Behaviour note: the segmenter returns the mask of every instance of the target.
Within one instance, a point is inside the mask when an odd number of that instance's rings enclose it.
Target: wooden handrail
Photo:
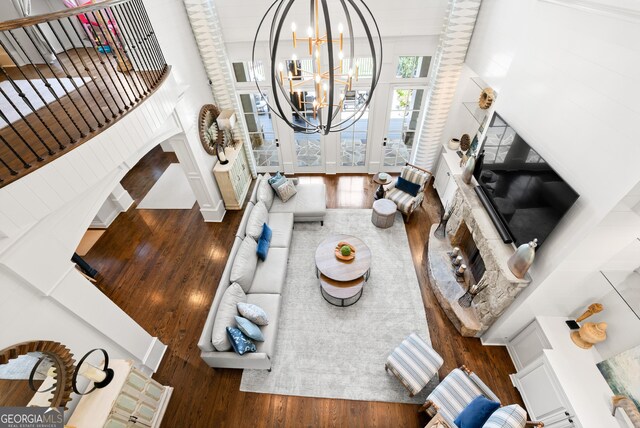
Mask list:
[[[108,7],[129,2],[130,0],[103,0],[96,3],[60,11],[44,14],[14,19],[6,21],[0,23],[0,31],[4,31],[17,29],[57,20],[78,15],[79,14],[101,10]]]

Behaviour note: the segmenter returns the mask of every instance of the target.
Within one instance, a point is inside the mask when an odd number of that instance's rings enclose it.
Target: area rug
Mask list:
[[[318,223],[296,223],[293,234],[274,360],[271,373],[265,370],[244,370],[240,390],[249,392],[358,400],[409,403],[424,403],[426,397],[436,384],[435,380],[416,397],[410,398],[407,391],[392,374],[385,372],[384,367],[387,355],[413,331],[430,343],[425,311],[404,225],[400,214],[390,229],[377,229],[371,222],[371,210],[328,210],[323,227]],[[359,237],[372,251],[371,275],[360,300],[352,306],[344,308],[332,306],[323,299],[315,273],[314,255],[317,245],[331,234],[347,234]]]
[[[137,209],[191,209],[196,201],[196,199],[183,169],[178,162],[170,165],[138,205]]]
[[[36,93],[28,80],[16,80],[14,81],[19,88],[26,96],[36,110],[52,102],[56,99],[50,90],[45,86],[45,82],[40,79],[34,79],[30,81],[45,101],[45,104]],[[50,84],[52,89],[58,97],[63,97],[68,93],[70,94],[78,88],[82,87],[90,78],[88,77],[84,78],[74,77],[73,82],[67,78],[59,78],[60,82],[56,79],[47,79],[47,84]],[[13,85],[8,81],[2,81],[0,85],[1,88],[17,107],[21,114],[25,117],[32,113],[31,109],[22,99],[18,94]],[[7,117],[10,123],[16,122],[21,119],[19,114],[8,101],[5,97],[1,97],[0,102],[0,109]],[[0,128],[8,125],[4,121],[0,121]]]

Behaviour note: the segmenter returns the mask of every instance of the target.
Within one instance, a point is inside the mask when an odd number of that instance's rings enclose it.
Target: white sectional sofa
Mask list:
[[[267,222],[273,233],[268,255],[265,262],[258,260],[254,276],[249,289],[246,293],[246,302],[260,306],[269,315],[269,324],[261,328],[265,341],[256,343],[257,349],[256,353],[237,354],[232,350],[219,352],[212,343],[212,334],[217,313],[225,291],[231,284],[231,272],[237,254],[246,235],[247,225],[252,212],[259,199],[264,202],[264,193],[258,196],[260,184],[269,177],[259,176],[243,216],[198,344],[202,358],[210,367],[229,368],[270,369],[274,357],[281,303],[281,296],[285,283],[288,258],[294,222],[323,222],[326,211],[326,191],[323,183],[313,184],[305,183],[296,185],[297,194],[284,203],[275,195],[272,203],[266,202],[269,213]]]

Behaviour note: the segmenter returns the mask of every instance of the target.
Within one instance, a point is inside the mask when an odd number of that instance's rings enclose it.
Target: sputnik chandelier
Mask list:
[[[267,21],[271,15],[271,23],[268,37],[270,80],[274,93],[274,100],[265,100],[270,110],[297,132],[309,134],[318,133],[326,135],[331,132],[340,132],[352,126],[366,111],[378,82],[382,65],[382,43],[377,23],[370,10],[363,0],[329,0],[334,5],[330,8],[327,0],[275,0],[260,21],[253,43],[252,64],[256,67],[256,46]],[[308,16],[308,26],[301,37],[297,24],[292,17]],[[354,84],[363,76],[363,71],[367,74],[362,80],[369,82],[367,86],[354,88]],[[290,107],[292,115],[288,115],[283,108],[283,100]],[[356,45],[363,45],[361,55],[356,56]],[[257,78],[256,85],[260,93],[264,93]],[[361,70],[360,63],[367,69]],[[357,18],[352,21],[351,15]]]

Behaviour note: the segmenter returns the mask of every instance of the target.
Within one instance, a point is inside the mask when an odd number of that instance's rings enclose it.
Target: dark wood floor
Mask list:
[[[159,381],[175,388],[162,427],[423,427],[427,421],[425,414],[418,414],[416,405],[283,396],[240,392],[239,388],[242,370],[211,369],[200,358],[197,343],[241,217],[242,212],[228,211],[222,224],[204,223],[198,210],[131,210],[120,215],[87,255],[86,260],[101,272],[100,286],[107,295],[147,330],[168,345],[168,351],[155,378]],[[504,347],[483,347],[479,340],[460,336],[441,309],[429,287],[426,271],[426,245],[430,226],[438,220],[442,207],[432,191],[421,209],[415,213],[407,229],[411,249],[422,292],[433,347],[442,355],[445,361],[440,373],[441,378],[454,368],[464,364],[476,372],[496,393],[503,403],[522,403],[521,397],[511,384],[507,374],[516,372]],[[367,175],[340,175],[336,176],[301,176],[301,182],[321,181],[327,184],[327,203],[329,208],[370,208],[376,187]],[[176,156],[155,148],[121,182],[138,203]]]

